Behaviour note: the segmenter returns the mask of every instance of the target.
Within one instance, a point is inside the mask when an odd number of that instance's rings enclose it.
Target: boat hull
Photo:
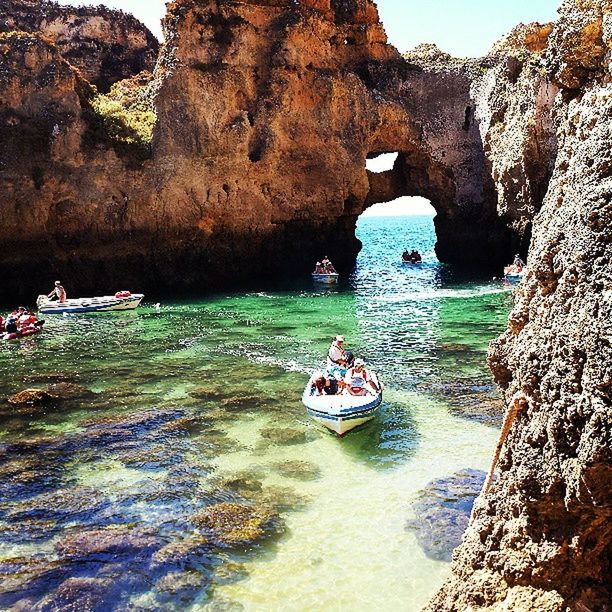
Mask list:
[[[90,298],[84,298],[67,300],[63,303],[48,300],[46,297],[41,296],[38,301],[38,311],[45,314],[62,314],[123,311],[132,310],[138,307],[144,298],[143,294],[133,294],[127,297],[118,298],[114,296],[106,296]]]
[[[333,284],[338,284],[339,274],[336,273],[332,274],[317,274],[313,273],[312,278],[315,283],[326,284],[330,285]]]
[[[348,395],[324,396],[314,396],[311,389],[316,375],[313,375],[306,386],[302,400],[307,409],[308,415],[316,421],[340,437],[359,426],[364,424],[373,419],[378,415],[382,401],[382,391],[375,395],[361,396],[357,397]]]
[[[513,266],[509,266],[504,269],[504,277],[508,282],[512,282],[516,283],[523,279],[524,275],[524,270],[519,271],[521,272],[514,271]]]

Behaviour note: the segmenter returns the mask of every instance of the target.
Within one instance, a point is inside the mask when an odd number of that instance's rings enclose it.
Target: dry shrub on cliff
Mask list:
[[[147,86],[152,76],[149,72],[144,72],[131,79],[127,79],[114,84],[109,93],[105,95],[96,93],[90,100],[90,107],[93,114],[93,121],[94,135],[96,139],[108,141],[123,150],[127,148],[134,149],[139,153],[146,156],[150,154],[153,130],[157,117],[154,109],[147,94]]]

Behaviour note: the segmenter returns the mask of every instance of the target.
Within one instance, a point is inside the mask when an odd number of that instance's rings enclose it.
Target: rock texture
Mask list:
[[[360,246],[355,237],[355,221],[367,206],[408,194],[428,197],[437,211],[438,256],[444,261],[496,268],[518,249],[527,250],[532,216],[539,210],[554,161],[556,139],[549,112],[556,88],[541,72],[538,60],[548,27],[517,33],[482,61],[457,61],[427,46],[403,59],[388,43],[371,0],[235,1],[179,0],[170,4],[165,24],[166,42],[151,80],[142,75],[116,84],[109,96],[98,96],[87,81],[99,79],[64,49],[61,36],[53,43],[43,36],[53,15],[67,9],[28,0],[2,0],[13,4],[3,28],[37,29],[38,33],[1,35],[0,92],[0,200],[0,269],[6,282],[26,299],[58,277],[74,292],[109,291],[122,287],[171,291],[208,288],[269,275],[305,273],[324,252],[345,270],[352,264]],[[366,158],[393,151],[400,153],[393,170],[379,174],[365,171]],[[90,32],[90,8],[76,18],[70,46]],[[94,9],[91,19],[104,24],[102,9]],[[138,48],[135,34],[128,34],[128,50]],[[143,33],[119,21],[115,28]],[[123,34],[108,30],[108,41]]]
[[[553,105],[552,122],[557,128],[558,155],[543,206],[535,218],[528,273],[517,292],[507,332],[491,345],[489,363],[510,407],[519,413],[501,450],[497,482],[476,503],[470,526],[454,557],[453,576],[430,604],[430,610],[494,609],[499,610],[606,610],[612,600],[610,585],[612,550],[612,455],[611,451],[612,399],[612,85],[610,66],[612,43],[612,3],[608,0],[591,1],[565,0],[542,58],[553,87],[560,89]]]
[[[135,75],[145,70],[153,71],[159,48],[158,41],[148,29],[132,16],[119,11],[110,10],[104,7],[78,7],[62,6],[46,0],[0,0],[0,32],[20,31],[41,34],[56,44],[63,58],[80,70],[82,76],[103,91],[108,91],[113,83]]]

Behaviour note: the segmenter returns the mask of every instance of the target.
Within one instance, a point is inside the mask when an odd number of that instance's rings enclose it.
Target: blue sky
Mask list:
[[[377,5],[391,43],[402,52],[424,42],[433,42],[443,50],[459,57],[480,56],[486,54],[494,42],[519,22],[546,21],[554,19],[560,0],[378,0]],[[159,21],[165,12],[165,0],[61,0],[61,4],[103,4],[131,12],[143,21],[160,37]]]

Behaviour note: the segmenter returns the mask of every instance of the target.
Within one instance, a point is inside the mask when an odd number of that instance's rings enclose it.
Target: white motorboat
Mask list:
[[[42,295],[38,297],[37,304],[39,312],[47,314],[81,313],[119,311],[132,310],[139,306],[144,297],[144,294],[133,294],[126,291],[124,292],[119,292],[113,296],[107,296],[87,298],[68,299],[64,302],[54,301],[50,300],[47,296]]]
[[[338,284],[339,274],[337,273],[326,273],[324,274],[312,273],[312,278],[314,282],[324,284]]]
[[[370,371],[371,378],[381,390],[375,395],[370,394],[362,396],[344,395],[316,395],[314,382],[321,372],[314,372],[307,384],[303,394],[302,401],[306,407],[309,416],[336,434],[341,437],[353,429],[371,420],[379,413],[382,400],[382,388],[374,373]]]
[[[517,269],[514,265],[508,266],[504,268],[504,277],[507,281],[512,282],[519,282],[524,276],[524,268]]]

